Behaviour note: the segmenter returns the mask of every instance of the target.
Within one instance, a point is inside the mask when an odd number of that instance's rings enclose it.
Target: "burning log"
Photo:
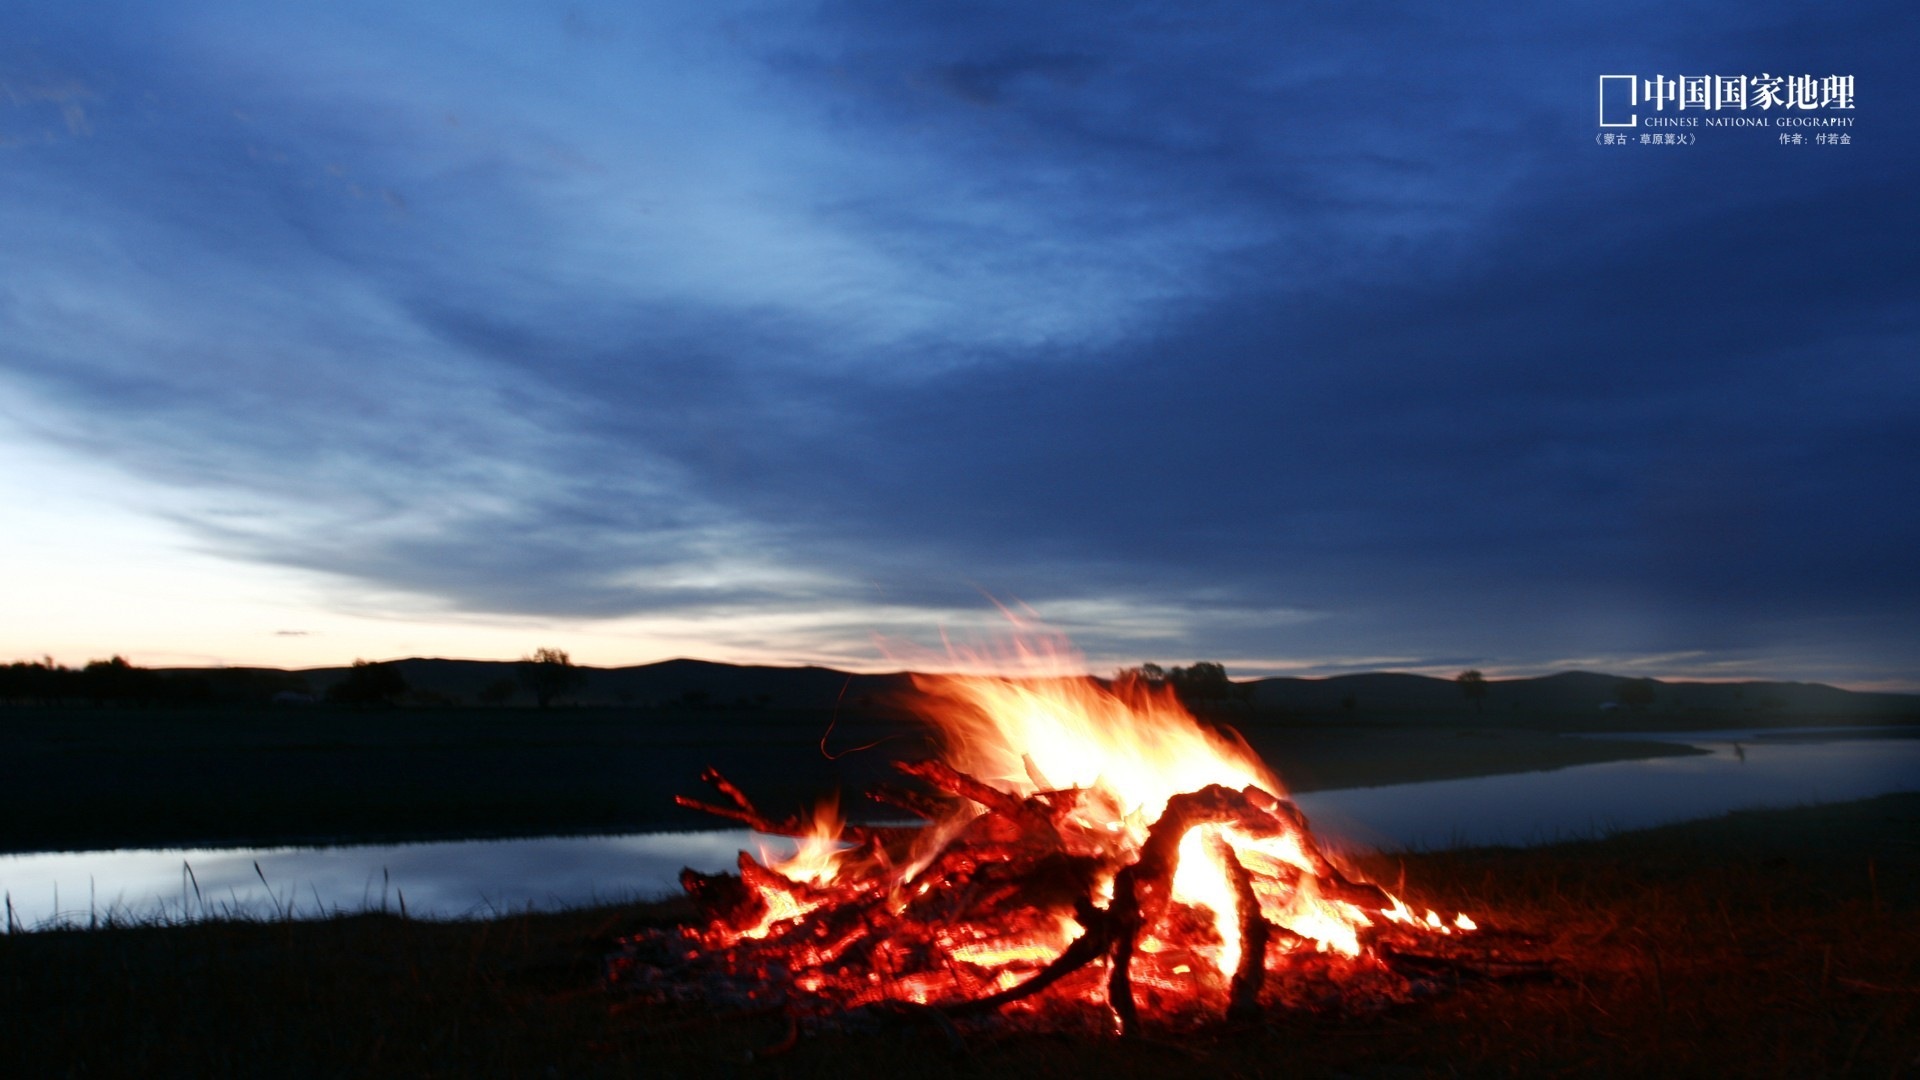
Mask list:
[[[1231,983],[1227,1016],[1229,1020],[1246,1021],[1257,1018],[1260,1012],[1259,994],[1265,980],[1267,948],[1275,928],[1261,914],[1258,898],[1250,875],[1228,843],[1217,837],[1213,841],[1214,855],[1227,869],[1233,885],[1236,917],[1240,925],[1243,949]]]
[[[737,875],[683,874],[682,883],[706,924],[632,938],[610,964],[615,980],[643,994],[742,1010],[777,1003],[787,1014],[817,1023],[874,1009],[959,1021],[1016,1013],[1039,1020],[1102,1006],[1126,1035],[1137,1036],[1147,1020],[1178,1025],[1208,1015],[1249,1022],[1274,1005],[1326,999],[1406,1000],[1441,967],[1469,973],[1538,973],[1526,958],[1463,950],[1473,922],[1414,913],[1386,890],[1345,873],[1315,840],[1304,816],[1246,747],[1203,728],[1168,696],[1077,681],[950,676],[923,686],[948,709],[937,716],[954,737],[949,759],[900,764],[901,771],[933,791],[884,788],[875,797],[927,820],[922,829],[854,829],[852,845],[836,819],[772,820],[713,769],[702,775],[728,802],[679,801],[771,834],[804,838],[794,858],[764,862],[742,853]]]
[[[1314,940],[1270,920],[1262,909],[1261,889],[1317,890],[1321,898],[1391,913],[1397,904],[1383,889],[1347,878],[1314,844],[1296,807],[1254,786],[1237,792],[1218,784],[1170,798],[1127,864],[1111,872],[1107,901],[1098,900],[1108,863],[1094,854],[1072,854],[1082,824],[1063,811],[1081,804],[1078,791],[1038,792],[1022,800],[947,766],[917,762],[904,770],[984,808],[942,841],[923,829],[920,870],[898,878],[808,885],[742,854],[738,874],[683,873],[683,886],[711,921],[694,939],[729,972],[725,994],[748,1001],[794,997],[823,1012],[889,1002],[928,1006],[955,1019],[980,1016],[1041,995],[1070,977],[1105,962],[1104,1001],[1127,1035],[1143,1030],[1134,966],[1180,901],[1175,888],[1189,834],[1208,829],[1202,850],[1226,875],[1239,956],[1227,975],[1225,1016],[1238,1022],[1258,1018],[1273,958],[1317,949]],[[1304,869],[1286,862],[1294,877],[1258,873],[1243,863],[1230,836],[1245,844],[1283,839]],[[1445,953],[1380,941],[1374,961],[1420,974],[1451,963]],[[771,822],[742,795],[724,816],[750,815],[788,835],[807,832],[798,822]],[[1067,919],[1080,931],[1056,950],[1035,942]],[[1478,970],[1492,973],[1499,964],[1487,960]]]
[[[890,785],[882,785],[869,791],[866,796],[872,801],[904,811],[927,822],[937,821],[954,816],[958,808],[955,802],[942,800],[917,791]]]
[[[908,775],[924,780],[933,786],[976,803],[989,811],[1017,819],[1024,815],[1026,806],[1019,798],[991,787],[936,760],[918,762],[897,762],[895,767]]]
[[[709,767],[701,775],[702,781],[712,785],[732,802],[733,806],[723,806],[677,795],[674,800],[678,805],[737,821],[757,831],[771,835],[799,836],[805,834],[806,826],[796,818],[781,822],[776,822],[762,815],[742,791],[729,781],[716,769]]]

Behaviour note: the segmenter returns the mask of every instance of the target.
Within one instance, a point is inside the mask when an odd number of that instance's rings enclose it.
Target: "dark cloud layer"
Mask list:
[[[1111,642],[1262,664],[1361,657],[1522,668],[1599,658],[1709,674],[1743,664],[1838,679],[1910,681],[1920,607],[1916,318],[1916,134],[1900,74],[1917,36],[1903,7],[1778,5],[1590,10],[1204,7],[1165,12],[835,4],[811,15],[604,12],[567,20],[512,9],[421,15],[433,33],[373,10],[226,24],[216,4],[167,24],[18,14],[0,107],[0,225],[20,239],[0,255],[0,375],[35,404],[21,423],[181,494],[181,519],[236,556],[314,569],[470,611],[589,616],[786,611],[838,622],[867,604],[936,615],[1005,594],[1054,611],[1157,612]],[[1852,145],[1785,147],[1763,131],[1703,132],[1695,147],[1596,147],[1592,94],[1599,73],[1853,73],[1861,95]]]

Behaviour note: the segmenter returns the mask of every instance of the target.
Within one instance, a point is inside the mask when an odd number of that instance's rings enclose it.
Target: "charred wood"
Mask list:
[[[1250,874],[1241,863],[1230,845],[1216,837],[1214,844],[1216,856],[1227,869],[1234,889],[1236,913],[1242,944],[1242,953],[1230,984],[1227,1019],[1237,1022],[1257,1019],[1261,1011],[1259,996],[1265,982],[1267,949],[1273,927],[1263,916]]]

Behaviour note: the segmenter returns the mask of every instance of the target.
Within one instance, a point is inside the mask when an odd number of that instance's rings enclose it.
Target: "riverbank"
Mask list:
[[[0,711],[9,760],[0,793],[0,853],[127,848],[356,844],[552,835],[584,835],[714,827],[717,819],[674,805],[674,794],[702,795],[701,770],[717,766],[773,814],[791,814],[837,791],[848,813],[877,812],[863,794],[883,781],[897,781],[893,760],[928,756],[932,748],[926,728],[900,715],[823,710],[443,709],[368,710],[309,708],[110,709],[13,707]],[[1520,772],[1692,752],[1670,742],[1588,739],[1520,726],[1476,727],[1441,724],[1282,724],[1252,718],[1240,724],[1246,738],[1296,792]]]
[[[956,1051],[918,1027],[876,1034],[811,1036],[770,1060],[746,1060],[782,1041],[777,1017],[718,1020],[695,1012],[632,1005],[599,985],[602,960],[620,935],[685,915],[674,903],[445,923],[366,914],[317,922],[253,922],[58,931],[0,937],[0,1014],[9,1017],[0,1063],[10,1074],[538,1076],[725,1075],[761,1076],[1200,1075],[1910,1075],[1920,1044],[1920,795],[1898,795],[1838,806],[1747,813],[1589,842],[1526,850],[1490,849],[1410,856],[1372,866],[1378,876],[1404,879],[1414,902],[1473,911],[1486,925],[1538,933],[1562,966],[1551,981],[1465,982],[1438,998],[1380,1015],[1272,1014],[1262,1024],[1155,1043],[981,1032]]]

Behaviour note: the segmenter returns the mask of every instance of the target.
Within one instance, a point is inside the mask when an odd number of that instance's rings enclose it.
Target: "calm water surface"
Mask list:
[[[405,910],[413,916],[458,917],[660,896],[675,891],[682,866],[714,871],[731,867],[739,850],[790,851],[789,842],[740,830],[302,849],[217,849],[96,852],[0,856],[0,888],[7,896],[9,929],[93,921],[233,915],[313,917],[345,910]],[[1712,732],[1623,736],[1684,742],[1708,754],[1605,763],[1550,771],[1311,793],[1297,799],[1320,833],[1340,842],[1386,848],[1436,848],[1490,844],[1532,844],[1712,816],[1742,808],[1836,802],[1920,788],[1920,737],[1885,737],[1885,731],[1802,730],[1765,732]]]
[[[1356,843],[1382,848],[1438,849],[1482,845],[1532,845],[1710,817],[1740,809],[1833,803],[1920,788],[1920,730],[1888,738],[1886,729],[1825,729],[1629,734],[1604,737],[1677,742],[1707,751],[1703,754],[1622,761],[1537,772],[1310,793],[1297,799],[1320,828]]]

